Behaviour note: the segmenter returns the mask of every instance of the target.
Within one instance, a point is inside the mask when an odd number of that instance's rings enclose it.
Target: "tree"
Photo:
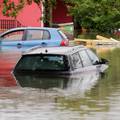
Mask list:
[[[63,0],[67,6],[69,11],[69,14],[73,17],[74,27],[74,34],[76,38],[81,32],[83,27],[89,31],[97,31],[106,33],[110,33],[112,30],[120,28],[120,0]],[[4,2],[3,7],[3,14],[9,16],[16,17],[19,11],[23,8],[25,4],[29,4],[29,5],[33,2],[37,4],[40,8],[41,3],[43,4],[44,8],[44,17],[42,18],[46,27],[51,25],[51,11],[54,6],[55,6],[56,0],[18,0],[18,4],[15,4],[13,1],[9,0],[3,0]]]
[[[43,19],[44,23],[44,25],[48,27],[49,26],[51,26],[51,14],[50,16],[51,12],[51,9],[54,5],[55,7],[55,1],[57,0],[18,0],[18,1],[16,4],[14,1],[10,0],[3,0],[3,14],[6,16],[10,16],[16,18],[20,10],[22,10],[26,4],[31,5],[33,2],[36,3],[40,10],[41,10],[41,4],[43,4],[44,8],[44,14],[43,18],[40,18],[40,20]]]
[[[80,27],[75,30],[77,31],[75,35],[75,37],[80,33],[80,29],[82,28],[86,28],[88,30],[93,30],[99,32],[109,33],[113,30],[117,28],[120,28],[120,0],[65,0],[65,1],[68,6],[70,15],[73,16],[75,22],[74,27],[75,25],[75,29],[77,25],[78,26]]]

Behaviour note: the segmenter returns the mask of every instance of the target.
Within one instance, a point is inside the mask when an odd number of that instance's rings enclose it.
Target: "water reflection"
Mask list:
[[[83,74],[83,73],[77,76],[66,77],[62,77],[54,78],[55,77],[47,78],[49,77],[43,78],[38,75],[16,75],[16,79],[20,81],[18,86],[14,85],[15,81],[11,75],[11,71],[15,62],[12,57],[8,60],[4,58],[4,59],[0,56],[2,62],[0,63],[0,116],[0,120],[53,120],[119,120],[120,118],[120,73],[120,49],[115,49],[113,50],[99,53],[100,56],[109,60],[109,67],[103,76],[95,72],[87,73]],[[6,62],[6,66],[2,65]],[[9,64],[7,64],[7,61],[10,61]],[[2,86],[8,86],[6,87],[1,87]]]
[[[8,52],[10,51],[6,52],[1,52],[0,50],[0,87],[9,87],[16,86],[16,82],[12,75],[11,76],[11,71],[12,71],[17,61],[20,57],[20,52],[19,54],[15,52]]]
[[[17,82],[18,80],[18,84],[23,87],[28,87],[44,89],[59,89],[60,91],[60,88],[62,93],[63,91],[65,95],[66,93],[70,95],[70,94],[74,94],[79,93],[77,94],[83,93],[87,90],[90,90],[96,83],[100,76],[100,73],[97,71],[92,71],[90,72],[83,73],[67,76],[54,76],[56,75],[50,76],[45,75],[47,76],[45,76],[41,75],[43,76],[36,74],[29,74],[29,73],[27,74],[17,73],[14,75],[16,79]]]
[[[60,106],[64,106],[64,108],[69,109],[75,111],[79,111],[79,112],[82,116],[86,115],[90,117],[92,117],[92,119],[99,119],[96,117],[100,117],[100,120],[104,119],[104,118],[109,120],[119,120],[120,118],[119,111],[120,113],[120,95],[119,97],[120,91],[120,54],[120,49],[118,48],[111,51],[109,51],[104,54],[102,52],[100,56],[104,56],[105,58],[109,59],[109,68],[103,76],[97,82],[95,86],[91,88],[91,90],[87,92],[88,93],[84,95],[86,96],[82,98],[73,98],[71,99],[63,97],[59,97],[57,100],[58,103],[60,103]]]

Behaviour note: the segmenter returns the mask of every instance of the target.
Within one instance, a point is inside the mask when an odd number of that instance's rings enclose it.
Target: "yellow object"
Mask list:
[[[119,43],[120,45],[120,42],[112,38],[108,38],[98,35],[97,34],[96,39],[76,39],[75,37],[74,42],[76,44],[81,44],[86,46],[91,47],[98,45],[115,45]]]
[[[98,35],[96,37],[97,40],[110,40],[110,38],[105,37]]]

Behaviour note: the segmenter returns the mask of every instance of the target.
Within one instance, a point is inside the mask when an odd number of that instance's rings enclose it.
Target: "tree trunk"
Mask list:
[[[77,38],[79,34],[80,35],[82,32],[82,28],[80,24],[77,20],[77,19],[74,18],[73,20],[74,32],[74,38]]]
[[[47,27],[51,27],[52,25],[52,7],[49,3],[49,0],[45,0],[44,7],[44,26]]]

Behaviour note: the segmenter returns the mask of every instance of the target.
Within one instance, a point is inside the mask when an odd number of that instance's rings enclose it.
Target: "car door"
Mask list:
[[[108,67],[108,61],[105,59],[100,59],[92,50],[88,49],[86,49],[86,51],[88,55],[91,60],[93,65],[97,67],[96,68],[100,71],[98,72],[104,72]]]
[[[26,39],[23,43],[23,46],[26,48],[28,48],[36,46],[43,46],[41,47],[48,46],[52,46],[53,43],[52,42],[50,32],[48,30],[38,29],[29,29],[28,31],[27,29],[26,35]]]
[[[91,60],[86,51],[87,50],[81,50],[79,51],[78,51],[73,54],[72,54],[71,58],[73,70],[73,74],[74,73],[86,72],[95,70],[96,72],[97,68],[96,65],[93,65]]]
[[[82,63],[84,72],[85,71],[92,71],[96,70],[94,71],[98,70],[99,65],[98,64],[94,64],[96,60],[97,61],[99,62],[99,58],[98,60],[97,56],[93,55],[95,56],[91,55],[90,56],[86,49],[84,50],[79,51],[79,53]],[[91,53],[92,53],[92,52],[91,51]]]
[[[82,72],[83,68],[82,62],[80,58],[79,52],[74,52],[76,53],[71,54],[70,59],[71,63],[70,61],[71,65],[72,74],[73,73],[78,73]]]
[[[9,51],[7,50],[12,51],[20,50],[22,48],[22,44],[24,35],[24,30],[11,30],[13,31],[9,31],[4,33],[0,36],[0,49],[3,51],[7,51],[5,50]]]

